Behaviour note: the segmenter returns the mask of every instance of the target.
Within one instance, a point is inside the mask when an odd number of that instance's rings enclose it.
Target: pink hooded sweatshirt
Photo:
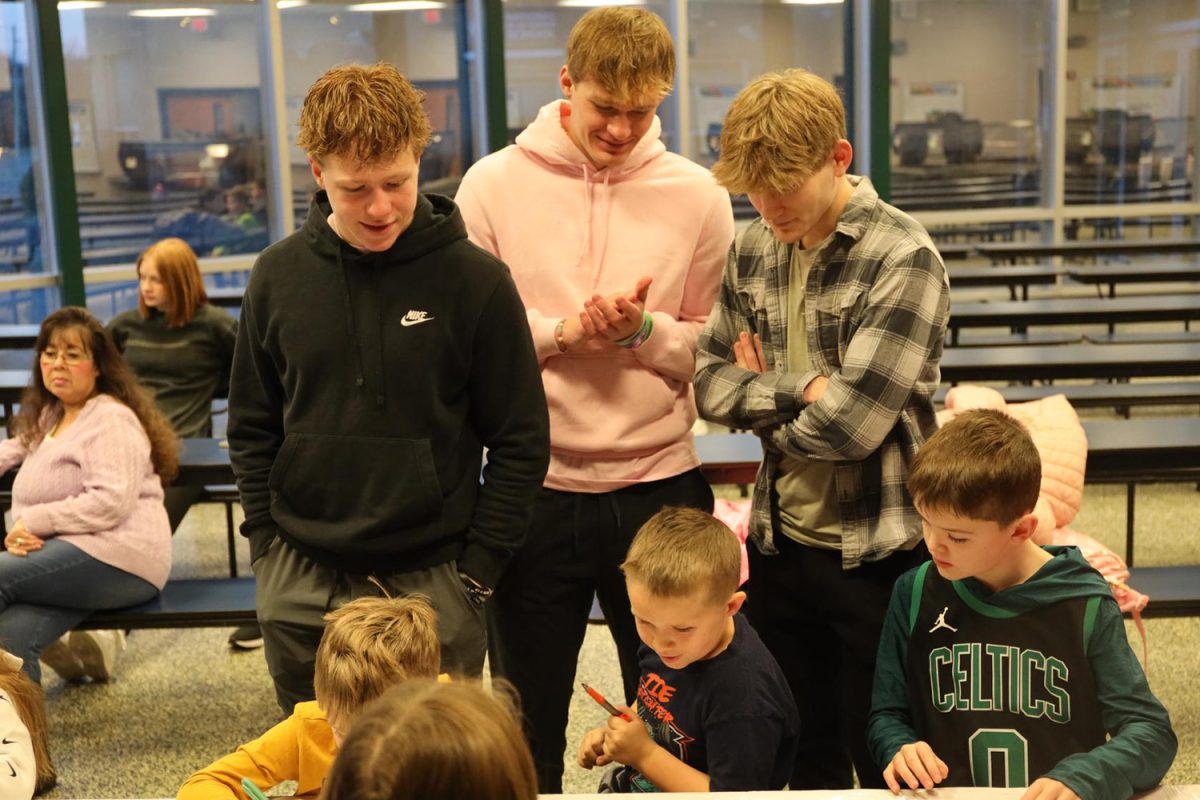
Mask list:
[[[667,150],[659,139],[661,125],[657,117],[622,165],[597,171],[562,128],[560,107],[565,100],[548,103],[512,145],[475,163],[464,176],[456,198],[472,241],[507,263],[523,299],[542,372],[551,423],[551,463],[544,486],[564,491],[602,492],[675,476],[699,465],[690,433],[696,416],[692,385],[697,340],[713,304],[734,232],[730,198],[705,168]],[[584,352],[562,354],[555,345],[554,328],[563,317],[578,315],[591,295],[632,291],[642,275],[653,278],[646,304],[655,321],[651,338],[635,350],[597,342]]]

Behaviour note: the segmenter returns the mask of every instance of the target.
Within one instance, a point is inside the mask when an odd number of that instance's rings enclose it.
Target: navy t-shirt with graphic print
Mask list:
[[[735,616],[735,634],[729,646],[714,658],[695,662],[679,670],[670,668],[645,644],[639,649],[640,671],[637,711],[657,744],[690,766],[709,775],[710,791],[781,790],[789,779],[798,744],[799,714],[782,671],[749,623],[741,614]],[[654,792],[658,789],[632,767],[620,767],[604,783],[625,792]]]

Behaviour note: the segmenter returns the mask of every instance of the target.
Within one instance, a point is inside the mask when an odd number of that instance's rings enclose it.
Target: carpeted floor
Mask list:
[[[60,773],[60,787],[47,797],[146,798],[171,796],[189,773],[262,732],[280,719],[261,651],[232,652],[226,644],[228,630],[137,631],[131,635],[116,678],[107,684],[66,685],[47,670],[46,685],[54,756]],[[1151,686],[1171,712],[1180,741],[1180,753],[1167,779],[1173,783],[1200,783],[1200,618],[1147,620],[1146,629],[1149,642]],[[1195,484],[1144,486],[1138,489],[1137,564],[1152,565],[1197,563],[1200,541],[1197,528],[1200,506]],[[211,505],[194,507],[175,538],[175,577],[219,576],[226,572],[223,508]],[[1121,551],[1124,540],[1124,488],[1115,486],[1089,487],[1074,527]],[[591,626],[579,660],[578,677],[612,694],[620,684],[612,644],[603,626]],[[593,791],[598,776],[573,766],[573,750],[585,729],[604,723],[604,712],[579,691],[572,704],[566,774],[567,792]],[[239,538],[243,568],[246,560],[245,542]],[[1195,414],[1195,408],[1173,410],[1175,414]],[[1129,623],[1131,641],[1137,635]]]

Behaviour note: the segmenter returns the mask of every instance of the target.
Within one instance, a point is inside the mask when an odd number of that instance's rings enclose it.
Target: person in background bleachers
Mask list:
[[[152,391],[159,408],[182,438],[212,437],[212,405],[214,397],[227,395],[238,322],[224,310],[208,303],[196,255],[185,241],[170,237],[153,244],[138,258],[139,294],[138,308],[115,316],[107,329],[140,382]],[[165,489],[165,500],[172,532],[176,530],[189,509],[203,495],[203,486],[180,486]],[[261,637],[256,624],[239,628],[230,638],[230,645],[246,649],[261,646]]]
[[[409,681],[394,687],[366,707],[349,732],[321,793],[320,800],[536,800],[538,793],[532,758],[511,700],[488,692],[474,682],[435,683],[428,681]]]
[[[66,679],[110,677],[124,638],[119,631],[70,631],[94,610],[120,608],[152,600],[166,583],[171,565],[171,538],[162,489],[178,472],[179,440],[147,391],[138,383],[106,331],[86,309],[68,306],[51,314],[41,323],[31,384],[24,393],[8,439],[0,443],[0,474],[20,464],[12,489],[12,526],[3,540],[7,552],[0,553],[0,645],[22,659],[29,678],[40,682],[39,656]]]

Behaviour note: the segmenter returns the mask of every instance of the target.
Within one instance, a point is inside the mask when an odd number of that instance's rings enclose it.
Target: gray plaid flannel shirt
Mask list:
[[[749,534],[763,553],[774,553],[774,483],[783,453],[835,462],[835,480],[843,533],[843,568],[885,557],[921,536],[920,522],[906,488],[908,466],[917,449],[936,428],[932,397],[940,381],[939,365],[949,314],[949,286],[944,263],[922,225],[880,199],[867,177],[848,176],[855,189],[837,224],[836,233],[817,255],[807,280],[805,301],[810,372],[787,373],[788,314],[787,303],[792,247],[779,243],[760,218],[743,231],[731,248],[718,299],[699,339],[695,385],[697,406],[702,417],[735,428],[754,430],[763,443],[764,460],[756,478]],[[769,370],[762,374],[736,367],[732,345],[741,331],[759,334]],[[818,375],[830,380],[818,402],[805,406],[802,389]]]

